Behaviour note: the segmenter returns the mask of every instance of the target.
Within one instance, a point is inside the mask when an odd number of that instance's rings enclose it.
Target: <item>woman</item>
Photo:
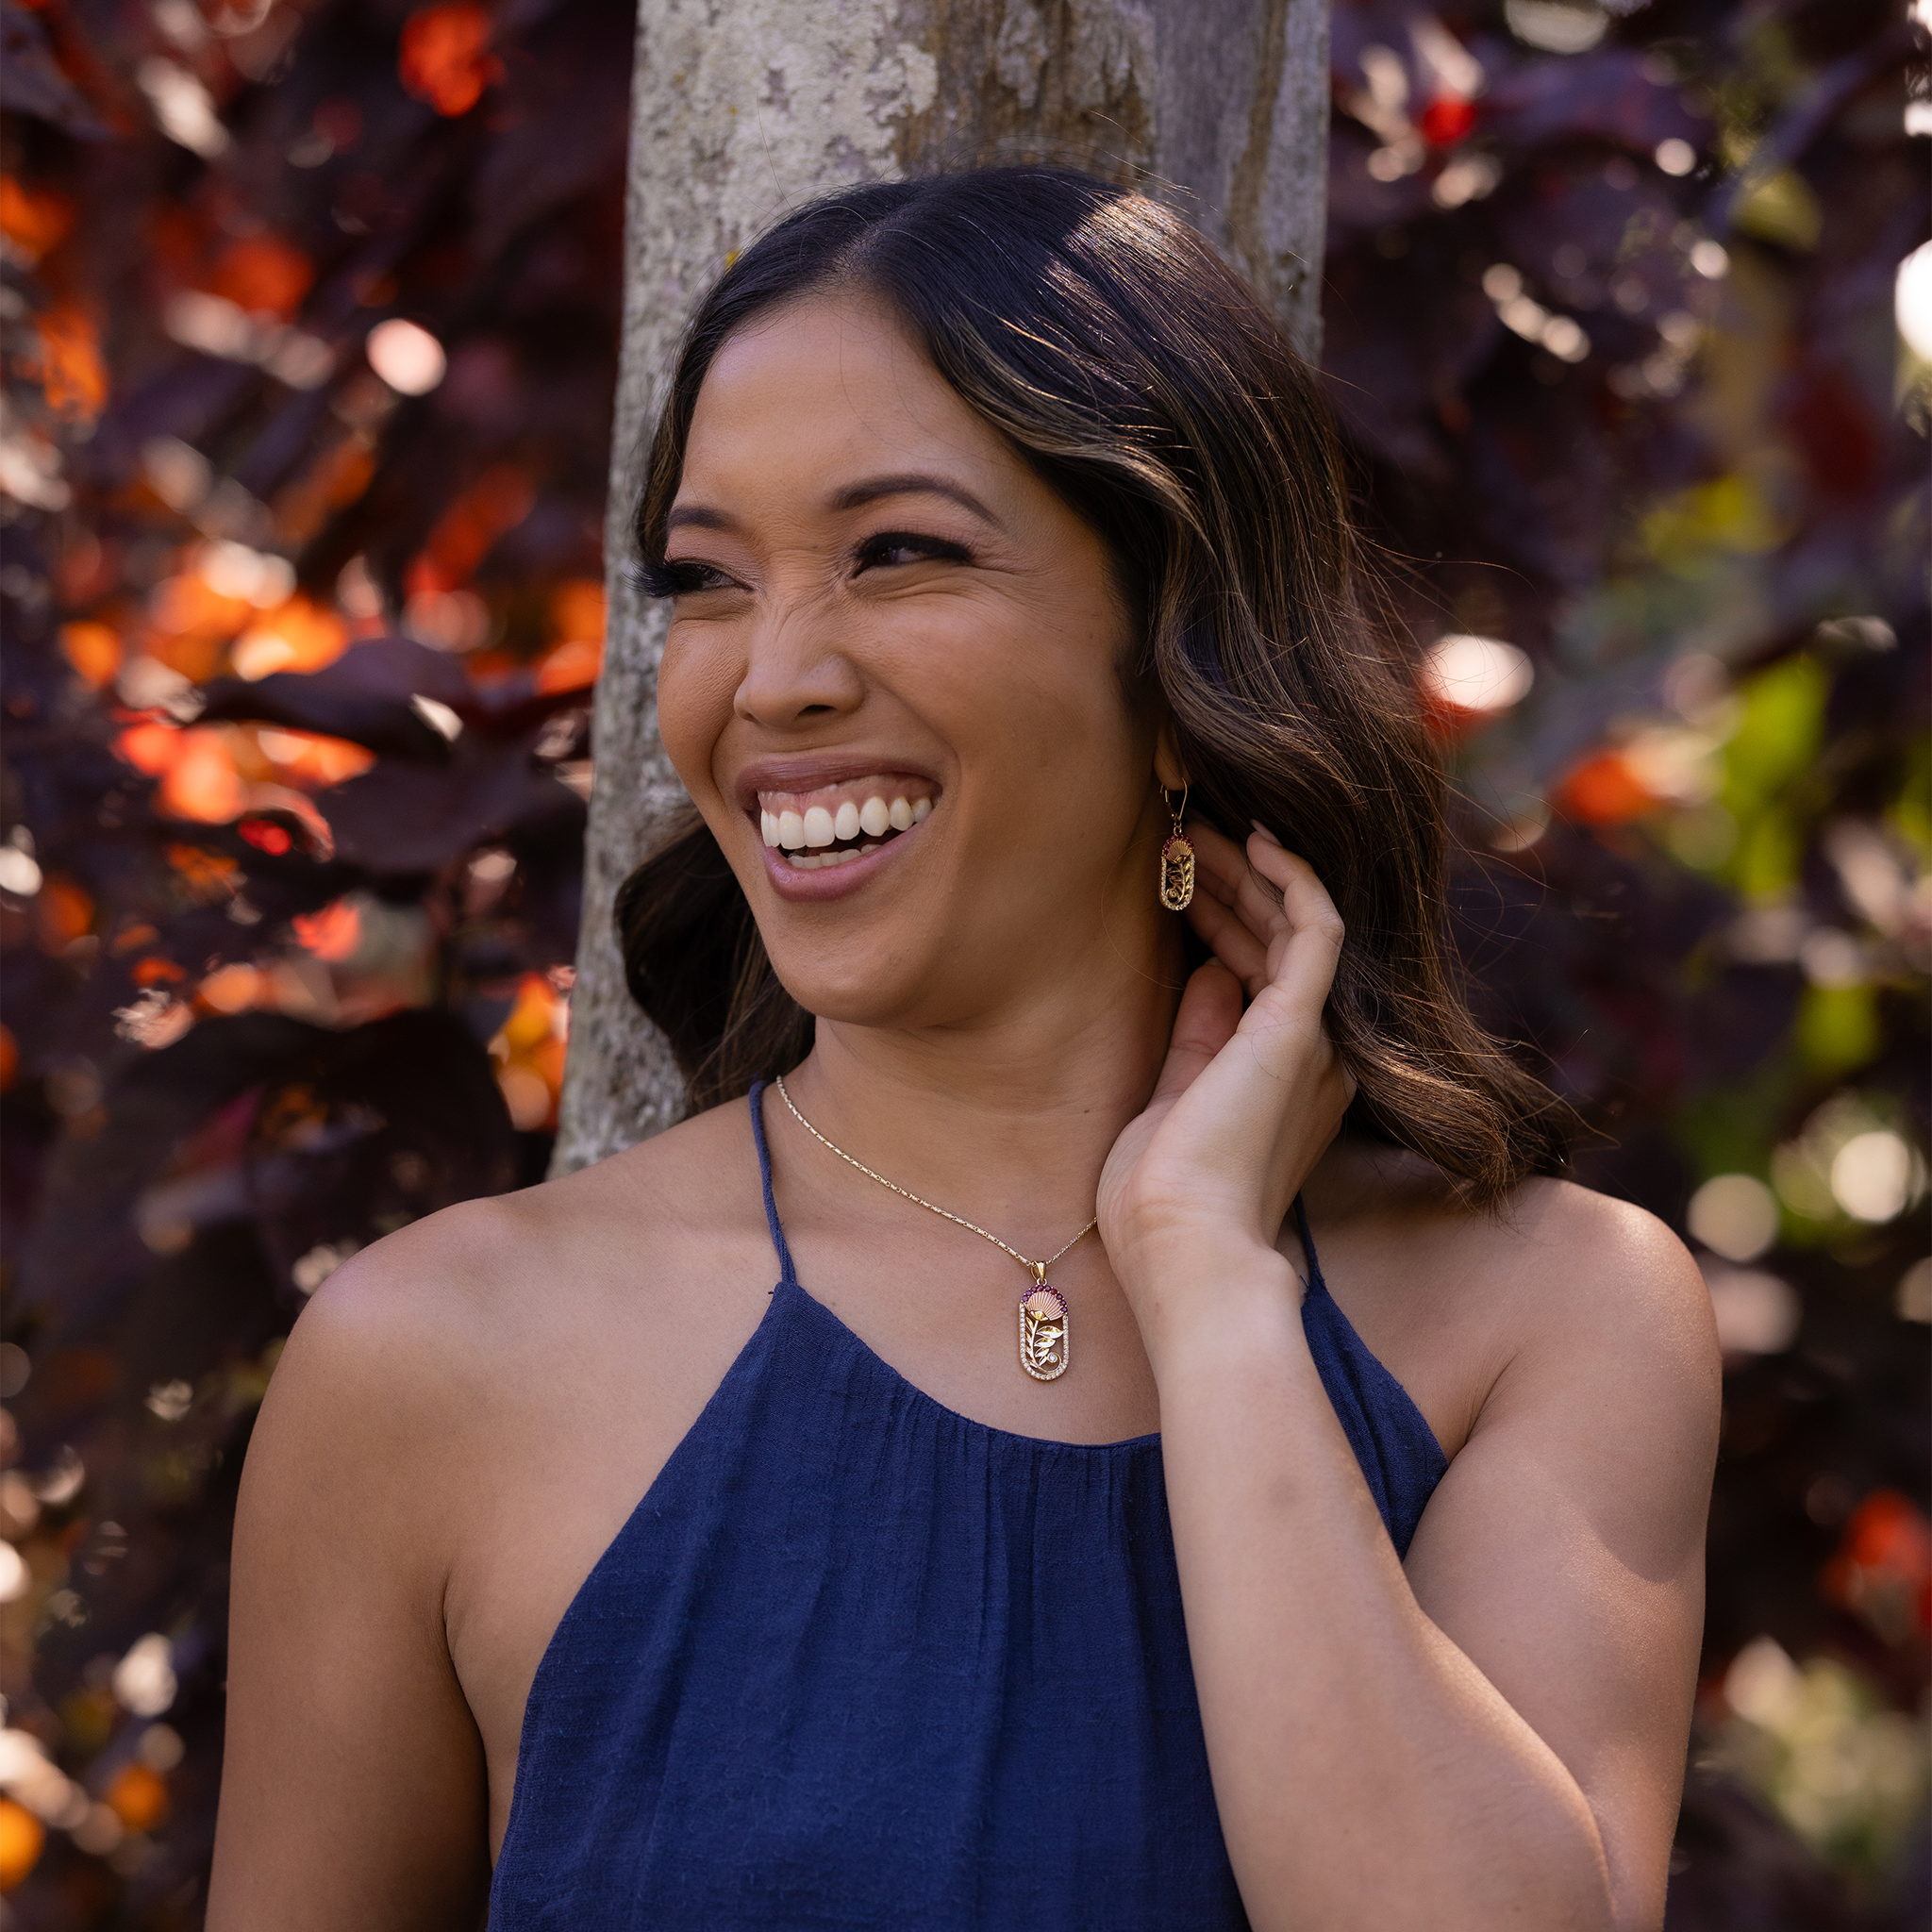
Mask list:
[[[285,1352],[250,1455],[238,1524],[229,1747],[210,1925],[417,1927],[497,1926],[1640,1928],[1659,1922],[1697,1653],[1718,1371],[1707,1295],[1684,1250],[1648,1216],[1564,1183],[1557,1106],[1474,1028],[1442,964],[1441,790],[1403,682],[1369,638],[1339,465],[1312,380],[1253,297],[1182,223],[1146,200],[1067,173],[1017,169],[844,191],[792,216],[735,262],[692,325],[656,439],[637,533],[647,582],[673,601],[658,716],[696,816],[628,885],[620,909],[633,987],[676,1044],[701,1111],[671,1132],[563,1182],[442,1213],[356,1258],[317,1297]]]

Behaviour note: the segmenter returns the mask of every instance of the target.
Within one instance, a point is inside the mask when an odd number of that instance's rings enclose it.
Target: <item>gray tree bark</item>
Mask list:
[[[1250,277],[1311,358],[1318,353],[1328,108],[1328,0],[640,0],[628,181],[624,325],[607,527],[608,628],[592,724],[595,763],[570,1050],[553,1173],[572,1172],[675,1123],[682,1087],[666,1043],[629,1000],[610,917],[616,887],[651,848],[684,795],[656,733],[655,681],[665,619],[628,586],[629,520],[642,453],[680,333],[699,295],[734,252],[796,202],[842,184],[991,159],[1042,158],[1079,165],[1173,201]]]

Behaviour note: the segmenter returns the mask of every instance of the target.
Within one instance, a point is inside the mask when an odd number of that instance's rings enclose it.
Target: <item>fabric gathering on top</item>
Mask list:
[[[1158,1434],[1093,1446],[1018,1436],[959,1416],[912,1386],[800,1285],[776,1212],[758,1083],[749,1100],[779,1279],[759,1326],[567,1609],[539,1666],[525,1712],[510,1817],[491,1889],[491,1932],[671,1932],[835,1927],[900,1932],[1092,1928],[1112,1932],[1232,1932],[1247,1924],[1221,1836],[1186,1638]],[[1398,1552],[1404,1552],[1447,1463],[1424,1418],[1329,1295],[1297,1200],[1309,1278],[1302,1317],[1315,1364]]]

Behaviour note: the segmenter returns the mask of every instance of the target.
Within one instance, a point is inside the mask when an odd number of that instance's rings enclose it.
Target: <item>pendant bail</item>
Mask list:
[[[1027,1264],[1032,1271],[1035,1288],[1044,1287],[1047,1264],[1043,1261],[1032,1261]]]

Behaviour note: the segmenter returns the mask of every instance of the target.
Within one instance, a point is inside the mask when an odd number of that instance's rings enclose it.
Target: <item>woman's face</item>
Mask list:
[[[1147,973],[1163,941],[1154,882],[1161,829],[1152,723],[1132,713],[1117,678],[1126,627],[1101,541],[941,378],[881,304],[851,294],[801,300],[746,326],[719,351],[700,389],[664,549],[677,591],[659,680],[660,728],[669,753],[743,886],[780,979],[806,1008],[833,1021],[901,1026],[968,1024],[1048,988],[1075,986],[1100,960]]]

